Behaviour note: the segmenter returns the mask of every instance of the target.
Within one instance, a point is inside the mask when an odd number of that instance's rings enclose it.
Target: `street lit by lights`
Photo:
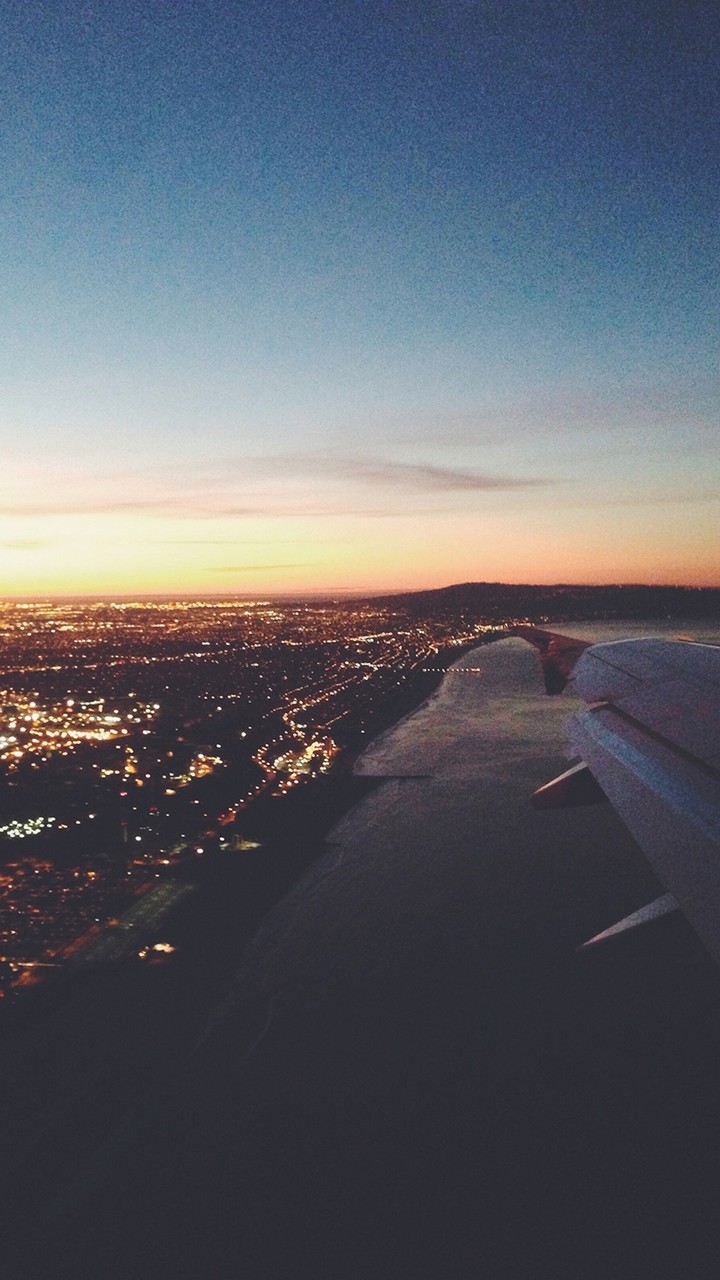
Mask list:
[[[0,758],[6,781],[0,841],[7,861],[0,873],[0,947],[25,967],[62,964],[63,948],[80,946],[138,896],[173,880],[176,868],[216,847],[244,851],[260,847],[235,831],[235,821],[252,806],[274,796],[287,807],[296,791],[329,773],[348,742],[360,744],[378,707],[416,671],[422,678],[444,670],[439,653],[477,639],[483,625],[408,619],[379,604],[286,604],[230,599],[0,602],[5,661],[0,686]],[[10,862],[15,848],[42,850],[42,856]]]

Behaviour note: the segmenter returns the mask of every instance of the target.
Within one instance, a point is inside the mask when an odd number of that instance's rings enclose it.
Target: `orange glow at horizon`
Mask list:
[[[192,521],[113,512],[36,518],[30,530],[6,519],[0,540],[3,592],[8,595],[206,594],[361,593],[427,589],[465,581],[548,583],[636,583],[720,586],[720,570],[710,512],[702,507],[690,524],[685,511],[673,522],[667,510],[616,508],[610,521],[605,510],[505,510],[500,505],[494,511],[405,514],[386,516],[330,515],[320,521],[307,517],[257,518],[241,522],[223,517]]]

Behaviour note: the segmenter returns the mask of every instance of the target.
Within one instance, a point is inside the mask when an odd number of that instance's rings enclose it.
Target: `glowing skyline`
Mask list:
[[[720,583],[718,405],[718,15],[708,3],[677,9],[594,0],[576,10],[543,3],[383,3],[186,0],[174,5],[39,3],[6,15],[1,259],[6,303],[0,323],[3,459],[0,487],[0,581],[6,594],[391,590],[471,580]]]

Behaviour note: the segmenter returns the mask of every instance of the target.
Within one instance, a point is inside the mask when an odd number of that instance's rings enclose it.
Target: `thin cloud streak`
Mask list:
[[[230,546],[234,547],[267,546],[275,547],[285,545],[295,545],[296,540],[288,538],[278,539],[202,539],[190,538],[182,539],[152,539],[151,544],[157,546]]]
[[[533,478],[490,475],[454,468],[416,463],[405,463],[382,459],[370,461],[344,457],[328,457],[301,455],[254,459],[253,464],[266,473],[294,476],[304,474],[309,477],[321,476],[342,481],[358,481],[363,484],[390,486],[402,490],[433,492],[438,491],[480,491],[513,490],[544,486],[551,482],[543,478]]]
[[[1,510],[5,516],[78,516],[104,513],[109,515],[136,514],[172,518],[210,519],[214,518],[331,517],[340,515],[389,516],[407,513],[401,502],[411,496],[415,504],[425,495],[513,492],[553,486],[560,482],[537,477],[495,475],[429,464],[310,455],[279,455],[246,459],[226,458],[200,470],[188,485],[186,464],[166,467],[159,485],[144,471],[111,476],[88,478],[86,492],[55,501],[21,500],[7,502]],[[378,489],[395,492],[399,505],[375,504],[359,496]],[[116,496],[118,489],[135,489],[137,496],[130,498]],[[322,480],[322,492],[314,492]],[[136,492],[144,484],[147,491]]]
[[[33,551],[52,545],[44,540],[24,539],[12,539],[0,542],[0,549],[15,551]]]
[[[227,566],[212,566],[206,572],[221,573],[240,573],[262,571],[273,571],[289,569],[308,568],[313,567],[312,563],[308,562],[299,562],[295,563],[271,564],[251,565],[247,564]]]

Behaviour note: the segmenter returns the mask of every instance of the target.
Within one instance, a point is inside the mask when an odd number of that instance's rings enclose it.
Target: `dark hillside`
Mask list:
[[[560,621],[623,618],[703,619],[720,616],[720,589],[675,586],[619,585],[588,586],[567,584],[545,585],[492,583],[478,582],[457,584],[437,589],[395,594],[373,599],[374,605],[405,610],[411,617],[430,616],[474,620],[505,621],[511,619],[553,620]]]

